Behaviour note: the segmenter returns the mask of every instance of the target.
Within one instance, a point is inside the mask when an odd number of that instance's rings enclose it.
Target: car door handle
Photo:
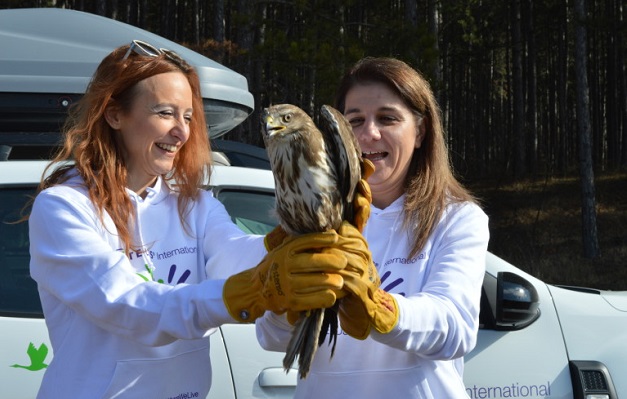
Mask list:
[[[262,388],[277,387],[287,387],[291,386],[295,387],[297,383],[297,370],[292,369],[287,373],[281,368],[268,368],[261,371],[258,378],[259,384]]]

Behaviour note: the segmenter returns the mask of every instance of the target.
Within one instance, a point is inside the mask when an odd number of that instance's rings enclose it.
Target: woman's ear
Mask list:
[[[105,119],[112,129],[119,130],[121,125],[121,114],[119,108],[114,105],[110,104],[105,108],[104,115]]]

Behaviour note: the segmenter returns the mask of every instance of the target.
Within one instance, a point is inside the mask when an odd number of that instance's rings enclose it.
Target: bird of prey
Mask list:
[[[262,114],[262,133],[275,181],[276,199],[276,212],[281,226],[290,235],[318,232],[339,228],[343,220],[353,221],[352,202],[361,173],[361,154],[350,125],[340,112],[329,106],[323,105],[319,117],[319,129],[304,110],[290,104],[280,104],[266,108]],[[284,369],[289,370],[297,354],[299,355],[299,378],[305,378],[319,344],[323,343],[329,329],[329,345],[333,341],[332,357],[336,342],[338,323],[336,308],[318,309],[302,314],[296,324],[283,361]]]

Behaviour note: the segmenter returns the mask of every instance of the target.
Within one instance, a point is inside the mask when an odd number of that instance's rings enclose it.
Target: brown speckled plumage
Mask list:
[[[291,104],[279,104],[265,109],[262,116],[262,131],[271,166],[274,174],[276,195],[276,210],[281,226],[291,235],[337,229],[343,220],[352,220],[352,202],[356,185],[360,177],[360,153],[350,125],[340,112],[327,105],[321,107],[319,129],[303,110]],[[329,329],[329,343],[333,342],[334,348],[337,335],[337,316],[335,308],[311,311],[309,315],[302,315],[296,325],[284,359],[284,367],[289,370],[297,354],[299,357],[299,376],[305,379],[319,344],[323,343]]]

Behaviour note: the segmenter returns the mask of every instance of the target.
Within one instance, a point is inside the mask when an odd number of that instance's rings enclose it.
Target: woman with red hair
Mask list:
[[[221,203],[201,187],[210,168],[210,150],[197,74],[193,68],[172,51],[158,49],[145,42],[135,41],[114,50],[101,62],[83,98],[70,113],[63,146],[51,165],[51,174],[42,181],[29,218],[31,253],[31,274],[37,283],[54,355],[43,379],[38,398],[141,398],[206,397],[211,384],[209,335],[223,323],[252,322],[268,309],[280,313],[332,306],[343,281],[337,272],[346,266],[346,258],[339,252],[338,236],[334,231],[286,239],[266,255],[263,236],[246,236],[231,220]]]

